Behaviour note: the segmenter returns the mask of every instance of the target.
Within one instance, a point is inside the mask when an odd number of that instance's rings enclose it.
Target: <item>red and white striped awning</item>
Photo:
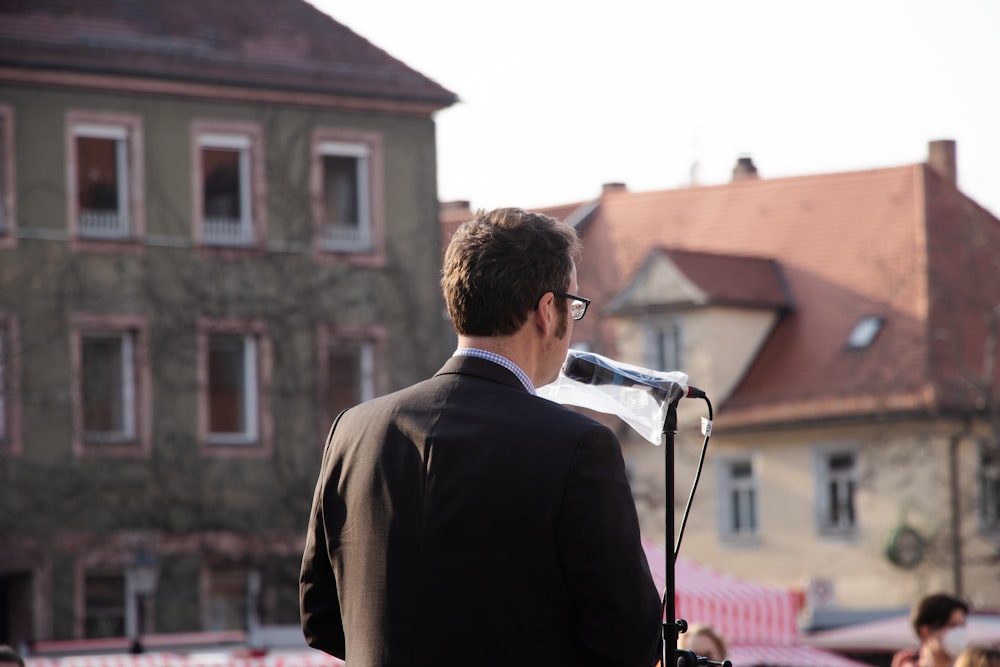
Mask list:
[[[793,591],[782,588],[761,585],[739,579],[697,564],[683,557],[678,557],[675,567],[675,615],[692,623],[709,624],[731,643],[752,642],[784,642],[795,638],[798,633],[799,596]],[[662,593],[665,585],[664,569],[666,565],[663,549],[651,543],[643,543],[656,586]]]
[[[160,652],[134,655],[126,653],[56,657],[38,657],[25,659],[26,667],[175,667],[184,658],[172,653]]]
[[[320,651],[311,649],[276,652],[260,656],[233,654],[192,654],[185,657],[183,664],[177,667],[342,667],[344,662]]]
[[[169,653],[91,655],[53,658],[49,657],[27,658],[25,667],[343,667],[344,662],[319,651],[309,649],[304,650],[268,653],[264,655],[255,655],[242,651],[183,654]]]
[[[737,667],[871,667],[865,663],[858,662],[834,653],[796,644],[787,644],[767,643],[765,644],[734,644],[729,647],[729,660]]]
[[[697,564],[680,556],[675,563],[675,615],[692,623],[709,624],[726,639],[729,651],[728,659],[737,667],[871,667],[834,653],[802,645],[798,636],[797,616],[799,609],[799,596],[791,590],[755,584]],[[663,548],[644,542],[644,546],[654,580],[660,590],[664,591],[666,562]]]

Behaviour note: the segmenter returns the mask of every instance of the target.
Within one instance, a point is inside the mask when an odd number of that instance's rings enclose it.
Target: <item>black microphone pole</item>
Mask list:
[[[681,397],[679,396],[669,402],[663,428],[663,436],[665,483],[665,568],[664,617],[662,625],[662,656],[661,667],[684,667],[677,662],[679,634],[687,630],[687,621],[676,619],[675,588],[675,559],[674,554],[675,528],[674,505],[675,470],[674,459],[674,436],[677,430],[677,405]],[[686,667],[695,667],[693,664]]]

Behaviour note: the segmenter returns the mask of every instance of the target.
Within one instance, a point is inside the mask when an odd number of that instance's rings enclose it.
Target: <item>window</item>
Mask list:
[[[4,105],[0,105],[0,247],[12,246],[16,241],[16,221],[14,175],[13,124],[13,111],[11,107]]]
[[[214,334],[208,338],[208,388],[209,432],[212,439],[217,442],[251,442],[257,439],[257,360],[256,341],[253,336]]]
[[[10,439],[10,422],[9,411],[10,407],[8,369],[8,360],[11,356],[9,349],[9,336],[4,322],[0,319],[0,450],[8,448]]]
[[[201,138],[200,155],[202,174],[202,209],[205,243],[245,245],[254,242],[250,202],[251,193],[250,182],[250,141],[242,137],[206,136]]]
[[[135,398],[133,338],[131,333],[84,334],[81,341],[82,370],[81,377],[82,416],[85,441],[128,440],[135,437]]]
[[[850,350],[861,350],[870,347],[881,328],[884,322],[883,317],[872,315],[861,318],[857,323],[851,333],[848,340],[847,347]]]
[[[321,397],[321,429],[325,432],[338,414],[343,410],[375,397],[378,391],[376,365],[384,332],[381,328],[361,329],[332,328],[320,328],[320,361],[322,365],[320,375]]]
[[[323,245],[326,250],[360,252],[371,250],[372,241],[369,205],[369,148],[362,144],[350,144],[335,142],[324,142],[320,147],[321,154],[323,229]]]
[[[979,498],[980,524],[982,531],[991,534],[1000,533],[1000,445],[991,441],[981,441],[979,448]]]
[[[74,318],[73,341],[75,387],[74,396],[75,410],[76,444],[78,451],[99,450],[110,447],[122,453],[130,451],[136,453],[148,451],[148,437],[143,427],[146,422],[145,407],[146,385],[146,325],[143,319],[127,317],[112,318],[79,316]]]
[[[141,182],[140,121],[137,117],[73,112],[69,114],[71,173],[70,191],[71,195],[71,228],[79,239],[91,241],[117,241],[134,239],[141,233],[141,210],[139,205]]]
[[[757,531],[757,492],[751,459],[731,459],[722,462],[720,468],[721,481],[719,502],[722,533],[726,537],[747,537],[755,535]]]
[[[252,247],[264,240],[263,207],[262,143],[260,130],[257,126],[195,123],[195,142],[196,206],[195,218],[201,243],[208,246]]]
[[[816,496],[818,520],[818,527],[821,533],[832,534],[852,533],[857,526],[856,507],[857,479],[857,456],[855,451],[848,449],[829,449],[821,448],[816,454]]]
[[[683,347],[681,323],[677,318],[648,324],[646,331],[647,365],[652,369],[662,371],[672,371],[681,369],[683,362],[682,355]]]
[[[84,585],[84,633],[86,638],[108,638],[125,636],[125,578],[121,572],[96,571],[86,573]]]
[[[16,318],[0,313],[0,453],[15,454],[20,452],[19,406],[17,385],[19,370],[18,332]]]
[[[270,423],[267,417],[267,369],[269,362],[269,344],[262,324],[224,323],[203,323],[200,346],[202,383],[202,426],[205,444],[212,446],[234,445],[238,449],[257,448],[266,443]]]
[[[313,190],[319,252],[341,254],[377,256],[380,250],[381,212],[381,140],[379,135],[324,129],[314,135]]]
[[[374,347],[371,342],[342,340],[332,343],[328,351],[327,370],[329,381],[328,401],[327,406],[329,415],[335,416],[343,410],[374,397]]]
[[[209,615],[208,629],[212,631],[247,630],[250,626],[250,614],[257,616],[256,603],[260,586],[260,574],[243,567],[212,568],[210,576],[210,592],[208,597]]]

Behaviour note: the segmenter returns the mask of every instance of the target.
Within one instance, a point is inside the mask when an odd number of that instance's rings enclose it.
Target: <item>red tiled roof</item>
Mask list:
[[[440,108],[458,101],[453,93],[383,51],[303,0],[241,0],[237,2],[203,2],[199,0],[172,0],[158,3],[144,0],[33,0],[0,3],[0,67],[93,73],[361,97],[417,101]]]
[[[791,307],[792,301],[781,273],[780,265],[771,259],[682,250],[674,248],[660,248],[653,250],[668,258],[683,275],[705,293],[709,302],[718,305],[738,305],[787,309]]]
[[[949,321],[943,315],[930,322],[931,302],[948,277],[954,306],[955,296],[968,291],[965,262],[955,262],[964,246],[954,243],[974,221],[987,241],[979,265],[994,301],[1000,300],[1000,270],[987,260],[1000,254],[1000,223],[921,163],[902,167],[764,180],[750,179],[714,186],[639,193],[607,192],[584,228],[584,257],[579,267],[581,292],[594,299],[597,309],[608,306],[654,247],[667,247],[674,251],[770,258],[779,262],[797,308],[781,320],[724,408],[727,423],[750,425],[792,420],[839,417],[880,410],[923,410],[939,406],[937,390],[946,360],[931,356],[928,331]],[[866,315],[882,315],[886,322],[869,349],[847,350],[847,338],[858,321]],[[600,328],[606,349],[614,346],[608,323],[589,323]],[[948,332],[975,344],[960,327],[952,326]],[[966,321],[976,313],[952,316],[951,322]],[[938,281],[929,287],[928,276]]]
[[[957,190],[929,167],[925,172],[924,190],[926,199],[928,270],[929,282],[928,357],[939,405],[946,409],[960,409],[971,404],[981,409],[986,407],[991,396],[995,415],[1000,406],[1000,364],[995,363],[992,377],[985,372],[984,357],[995,354],[1000,335],[1000,220]]]
[[[980,408],[986,382],[977,387],[970,375],[983,369],[982,353],[987,343],[983,320],[1000,298],[1000,221],[923,163],[900,167],[775,179],[748,179],[716,186],[633,193],[623,189],[605,190],[600,200],[536,209],[576,224],[583,238],[583,257],[579,265],[580,293],[593,299],[592,314],[574,326],[574,341],[590,341],[596,351],[615,356],[613,318],[608,309],[652,252],[662,252],[714,302],[759,300],[759,306],[783,308],[791,305],[724,406],[725,424],[745,426],[851,417],[880,411],[903,412]],[[883,326],[868,348],[848,349],[847,339],[861,318],[876,315],[884,319]],[[999,364],[992,382],[1000,383]]]

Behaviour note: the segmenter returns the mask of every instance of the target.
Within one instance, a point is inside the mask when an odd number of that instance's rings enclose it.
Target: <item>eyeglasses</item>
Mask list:
[[[591,302],[590,299],[567,293],[553,292],[553,296],[569,299],[569,311],[573,320],[581,320],[584,316]]]

